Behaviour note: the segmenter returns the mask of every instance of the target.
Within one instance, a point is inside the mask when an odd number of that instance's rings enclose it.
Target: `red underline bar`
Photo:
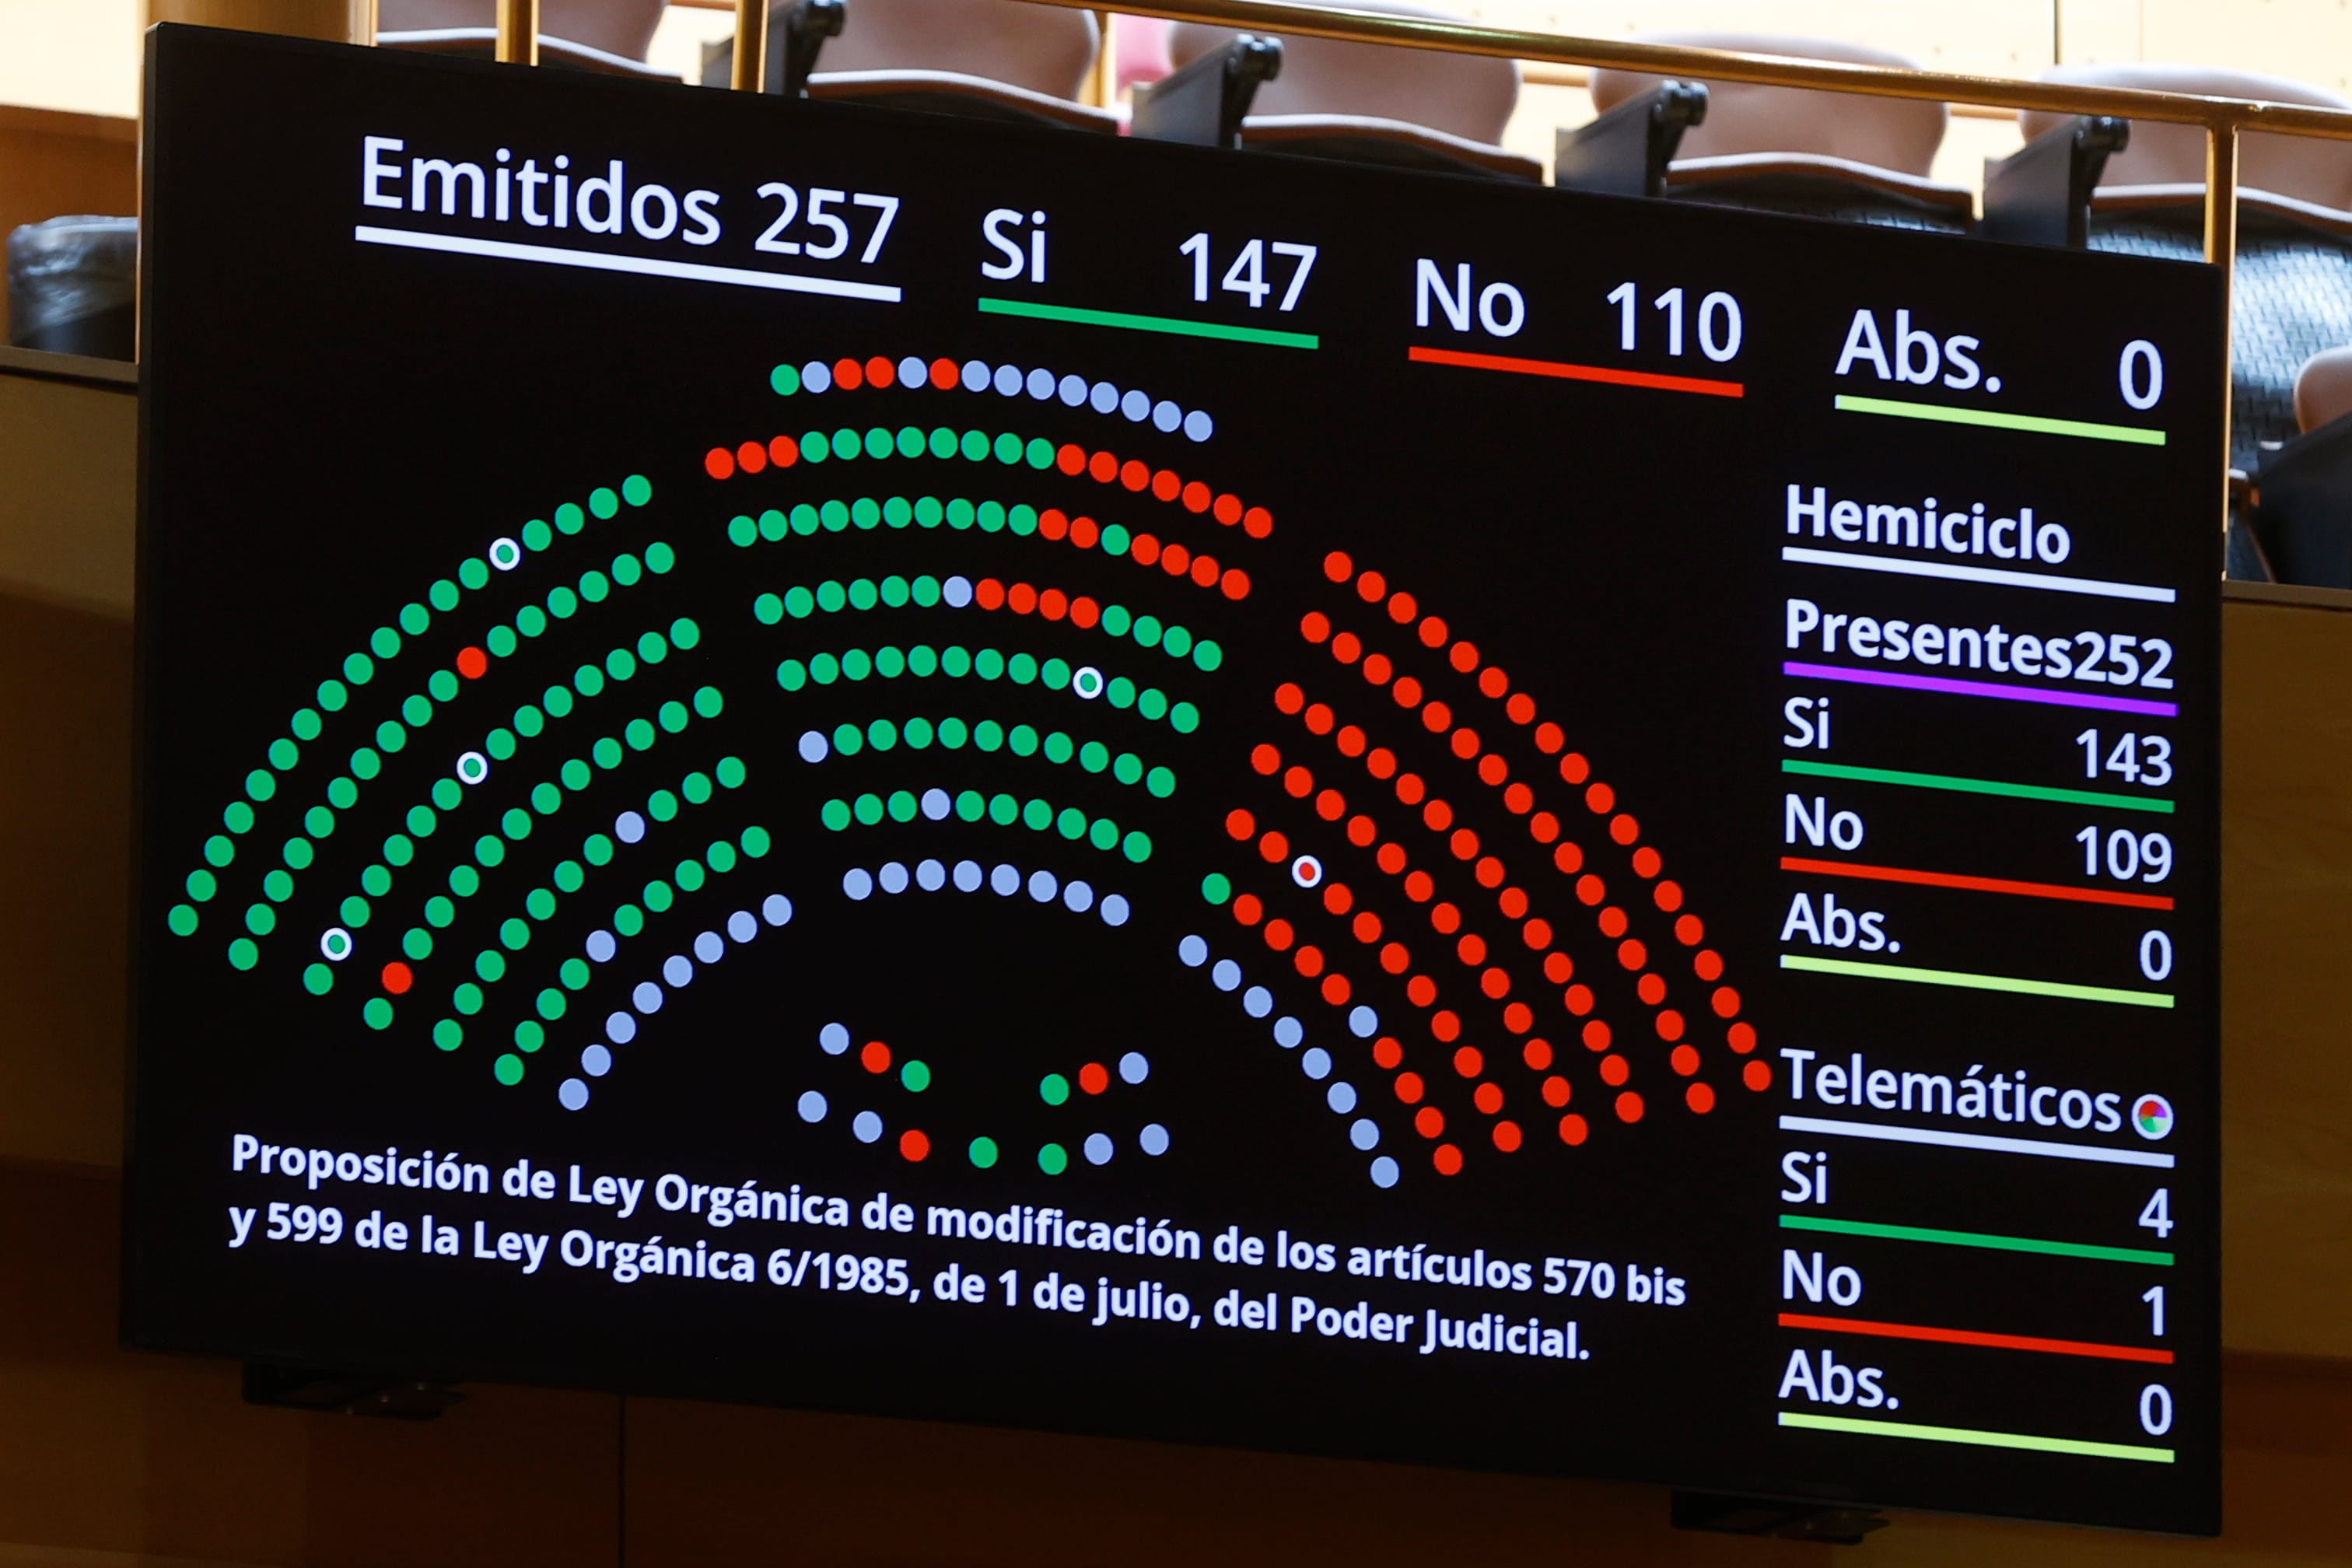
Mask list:
[[[2172,1365],[2176,1355],[2169,1350],[2016,1335],[1781,1312],[1777,1320],[1780,1327],[1822,1331],[1840,1331],[1885,1337]]]
[[[1833,861],[1783,857],[1780,865],[1783,870],[1816,874],[2163,910],[2175,909],[2173,897]]]
[[[1408,347],[1408,358],[1413,362],[1538,376],[1734,398],[1744,398],[1744,383],[1663,374],[1567,363],[1519,358],[1415,345]]]

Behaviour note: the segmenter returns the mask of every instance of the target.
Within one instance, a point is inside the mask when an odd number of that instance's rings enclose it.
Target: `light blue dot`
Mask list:
[[[1088,390],[1087,383],[1081,377],[1075,374],[1066,374],[1059,384],[1057,390],[1059,398],[1065,405],[1075,408],[1085,403]]]
[[[591,961],[599,963],[608,963],[614,955],[617,946],[615,939],[610,931],[600,929],[591,933],[586,942],[585,951]]]
[[[1183,423],[1184,434],[1195,443],[1208,441],[1213,431],[1213,422],[1206,411],[1195,410],[1186,415]]]
[[[606,1046],[599,1043],[590,1045],[583,1050],[580,1059],[581,1069],[591,1077],[602,1077],[608,1073],[612,1065],[611,1052]]]
[[[1332,1083],[1327,1091],[1327,1103],[1333,1111],[1343,1115],[1352,1112],[1358,1104],[1358,1094],[1353,1086],[1345,1080]]]
[[[1082,879],[1074,879],[1064,887],[1062,894],[1063,900],[1066,907],[1074,912],[1083,913],[1092,907],[1094,900],[1094,894],[1090,885]]]
[[[973,359],[965,363],[961,369],[961,384],[965,390],[974,392],[985,390],[989,386],[991,378],[991,367],[983,361]]]
[[[950,812],[952,804],[950,795],[942,789],[934,787],[926,791],[920,799],[920,809],[926,818],[932,821],[943,820]]]
[[[804,391],[820,394],[829,389],[832,380],[830,368],[821,362],[812,360],[803,366],[801,372],[802,386]]]
[[[1027,884],[1030,896],[1039,903],[1051,903],[1058,893],[1058,880],[1050,871],[1041,868],[1032,873]]]
[[[859,1112],[853,1121],[852,1128],[855,1136],[862,1142],[870,1144],[877,1141],[883,1133],[882,1121],[877,1113],[867,1110]]]
[[[1009,365],[1000,365],[996,369],[991,384],[999,395],[1008,396],[1015,395],[1023,390],[1024,379],[1020,372]]]
[[[1095,1132],[1087,1138],[1083,1146],[1085,1156],[1090,1163],[1099,1166],[1108,1163],[1113,1157],[1114,1148],[1111,1139],[1104,1133]]]
[[[1377,1146],[1381,1134],[1378,1124],[1368,1117],[1359,1119],[1350,1125],[1349,1136],[1352,1145],[1359,1150],[1368,1152]]]
[[[950,607],[959,608],[964,607],[971,602],[973,593],[972,586],[968,579],[959,574],[947,579],[941,589],[943,602]]]
[[[1114,893],[1105,896],[1100,904],[1100,914],[1105,923],[1116,928],[1124,925],[1129,918],[1130,907],[1128,900],[1122,895]]]
[[[992,890],[1001,896],[1011,896],[1018,891],[1022,884],[1022,879],[1016,868],[1007,864],[1001,864],[992,870],[990,879],[990,885]]]
[[[814,1124],[822,1121],[825,1115],[828,1108],[826,1098],[818,1090],[811,1089],[803,1092],[799,1098],[796,1108],[799,1115],[804,1122]]]
[[[724,941],[716,931],[706,931],[696,937],[693,946],[694,956],[700,962],[706,963],[715,963],[722,956],[725,945]]]
[[[1220,960],[1212,971],[1213,983],[1222,991],[1232,992],[1240,986],[1243,975],[1237,963],[1230,960]]]
[[[1376,1158],[1370,1164],[1370,1174],[1376,1185],[1384,1189],[1395,1186],[1399,1177],[1399,1168],[1396,1161],[1390,1156],[1382,1155]]]
[[[920,388],[928,385],[929,368],[920,358],[911,355],[900,360],[898,368],[898,380],[901,384],[909,388]]]
[[[625,1045],[634,1040],[637,1028],[636,1020],[630,1013],[616,1010],[609,1015],[605,1022],[605,1032],[614,1044]]]
[[[1286,1016],[1276,1022],[1273,1034],[1278,1045],[1286,1049],[1295,1048],[1303,1041],[1303,1027],[1296,1017]]]
[[[1129,422],[1141,422],[1150,414],[1151,399],[1139,389],[1130,389],[1123,397],[1120,404],[1120,412]]]
[[[781,927],[792,919],[793,907],[789,900],[781,894],[772,894],[761,904],[761,917],[771,927]]]
[[[1152,407],[1151,415],[1154,426],[1162,433],[1173,433],[1182,421],[1182,410],[1171,401],[1161,400]]]
[[[879,869],[878,879],[884,891],[894,895],[904,892],[909,885],[910,879],[908,870],[902,863],[893,861],[886,864]]]
[[[635,986],[632,994],[632,1004],[640,1015],[650,1015],[658,1011],[663,1004],[664,994],[660,987],[651,982],[643,982]]]
[[[1308,1048],[1300,1058],[1302,1069],[1310,1079],[1319,1080],[1328,1076],[1332,1064],[1328,1053],[1319,1047]]]
[[[938,891],[944,886],[947,879],[946,868],[939,859],[926,858],[916,868],[916,882],[925,891]]]
[[[1140,1053],[1130,1051],[1122,1056],[1118,1064],[1118,1072],[1122,1080],[1131,1086],[1143,1083],[1149,1075],[1150,1068],[1148,1059]]]
[[[589,1099],[589,1089],[580,1079],[566,1079],[559,1087],[558,1095],[559,1102],[564,1109],[576,1111],[585,1107]]]
[[[1043,401],[1053,397],[1055,388],[1055,379],[1050,372],[1043,368],[1037,368],[1029,373],[1025,385],[1028,395],[1033,399]]]
[[[646,829],[644,817],[636,811],[624,811],[615,820],[614,834],[622,842],[634,845],[644,838]]]
[[[838,1057],[847,1051],[851,1043],[851,1035],[845,1026],[837,1022],[826,1024],[820,1031],[820,1047],[826,1054]]]
[[[1349,1016],[1349,1024],[1351,1033],[1359,1038],[1367,1038],[1371,1037],[1379,1028],[1379,1020],[1377,1013],[1368,1005],[1360,1005],[1351,1010]]]
[[[1146,1154],[1154,1157],[1163,1154],[1170,1145],[1170,1134],[1164,1126],[1156,1122],[1145,1126],[1139,1134],[1139,1145]]]
[[[738,910],[730,917],[727,928],[729,936],[739,944],[749,942],[757,933],[759,925],[756,919],[750,910]]]
[[[853,868],[845,873],[843,879],[843,889],[846,896],[853,900],[863,900],[870,897],[874,889],[873,878],[863,868]]]
[[[1198,968],[1207,962],[1210,949],[1204,940],[1195,933],[1183,938],[1180,943],[1179,952],[1180,960],[1188,967]]]
[[[825,734],[814,730],[804,731],[798,741],[799,754],[806,763],[814,763],[823,762],[830,752],[830,743]]]
[[[1245,1012],[1254,1018],[1263,1018],[1273,1011],[1273,999],[1270,992],[1264,987],[1253,985],[1244,995],[1243,1004]]]
[[[978,890],[983,880],[983,870],[976,862],[968,859],[958,862],[953,870],[952,877],[954,885],[959,890],[968,893]]]
[[[1112,412],[1118,405],[1119,395],[1118,390],[1108,382],[1098,382],[1093,384],[1089,400],[1091,405],[1096,412],[1105,414]]]

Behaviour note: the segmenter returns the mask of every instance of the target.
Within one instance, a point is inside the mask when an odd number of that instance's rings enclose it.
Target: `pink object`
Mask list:
[[[1133,84],[1155,82],[1172,73],[1170,50],[1170,23],[1163,19],[1116,14],[1111,21],[1115,69],[1115,90],[1122,93]]]

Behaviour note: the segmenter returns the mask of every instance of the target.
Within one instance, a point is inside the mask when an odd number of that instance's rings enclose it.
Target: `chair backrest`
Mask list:
[[[629,59],[644,60],[668,0],[541,0],[540,29],[543,36],[559,37]],[[496,0],[378,0],[377,31],[398,32],[496,26]]]
[[[1924,177],[1928,174],[1946,132],[1948,112],[1945,104],[1708,80],[1709,104],[1705,122],[1685,132],[1678,154],[1691,159],[1748,153],[1799,153],[1839,158]],[[1919,69],[1916,62],[1896,54],[1838,42],[1769,34],[1690,32],[1636,35],[1643,42],[1710,47],[1906,69]],[[1656,75],[1606,68],[1594,71],[1590,89],[1596,110],[1602,112],[1658,85]]]
[[[1517,104],[1520,78],[1516,61],[1393,47],[1285,36],[1281,74],[1257,89],[1251,110],[1257,115],[1330,115],[1386,119],[1426,127],[1478,142],[1497,143]],[[1181,23],[1171,30],[1171,58],[1178,70],[1238,36],[1233,29]],[[1442,20],[1461,20],[1447,13],[1385,0],[1346,0],[1349,9]]]
[[[2240,138],[2239,184],[2334,209],[2352,208],[2352,142],[2249,132]],[[2352,109],[2345,99],[2307,85],[2275,77],[2199,67],[2136,62],[2059,67],[2042,74],[2044,81],[2265,100],[2336,109]],[[2200,126],[2135,121],[2128,147],[2109,158],[2101,183],[2105,186],[2205,184],[2206,133]],[[2019,118],[2028,140],[2057,125],[2065,116],[2025,110]]]
[[[983,78],[1057,98],[1078,99],[1100,47],[1099,27],[1091,12],[1006,0],[849,0],[843,34],[825,43],[818,62],[819,72],[932,69]]]
[[[2352,348],[2340,347],[2315,354],[2305,363],[2295,380],[2294,391],[2294,410],[2299,429],[2306,433],[2352,412]]]

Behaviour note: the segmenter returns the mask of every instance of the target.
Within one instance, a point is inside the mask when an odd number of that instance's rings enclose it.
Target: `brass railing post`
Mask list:
[[[758,92],[764,89],[767,33],[767,0],[735,0],[736,25],[731,81],[734,90]]]
[[[502,62],[538,65],[540,0],[498,0],[496,58]]]
[[[2234,298],[2234,265],[2237,216],[2239,130],[2234,118],[2217,115],[2207,126],[2207,183],[2204,235],[2205,259],[2221,268],[2223,449],[2224,457],[2222,527],[2228,530],[2231,508],[2230,463],[2233,384],[2233,353],[2231,314]]]

